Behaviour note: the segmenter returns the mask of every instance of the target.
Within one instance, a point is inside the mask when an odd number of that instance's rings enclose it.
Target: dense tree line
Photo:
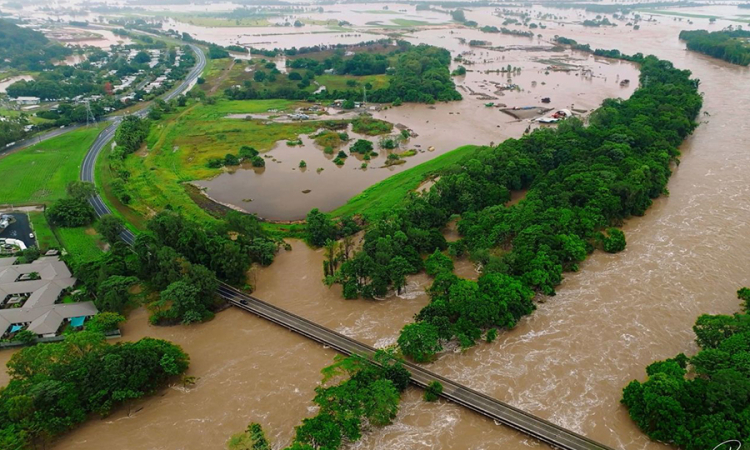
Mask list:
[[[700,351],[689,359],[683,353],[671,359],[655,362],[646,368],[648,379],[642,383],[634,379],[623,391],[622,403],[628,407],[630,416],[650,438],[689,450],[712,449],[729,440],[746,442],[750,435],[750,316],[748,310],[750,299],[750,289],[742,288],[737,293],[743,304],[743,312],[732,315],[700,315],[693,328]]]
[[[368,226],[362,250],[342,264],[335,277],[347,298],[383,296],[391,286],[397,290],[405,284],[405,276],[422,270],[425,264],[421,255],[449,249],[452,255],[467,254],[483,268],[479,282],[463,281],[447,271],[435,271],[435,281],[429,291],[433,301],[417,315],[417,322],[404,328],[399,342],[406,355],[427,361],[447,339],[457,338],[464,347],[473,344],[486,329],[510,327],[522,316],[534,310],[530,301],[535,292],[552,295],[564,272],[578,270],[577,264],[596,248],[615,252],[625,247],[624,234],[610,229],[632,215],[641,215],[666,188],[671,163],[679,154],[677,147],[696,125],[694,121],[702,104],[697,81],[690,78],[690,72],[676,69],[670,63],[651,56],[640,59],[642,77],[648,77],[648,85],[637,90],[629,100],[608,99],[590,118],[589,127],[574,119],[560,123],[557,129],[540,129],[518,140],[510,139],[496,147],[480,149],[460,164],[446,170],[428,193],[412,194],[403,207]],[[439,231],[453,215],[461,215],[457,226],[463,238],[449,246]],[[505,206],[512,191],[529,189],[525,199],[512,207]]]
[[[96,228],[111,245],[110,251],[95,260],[73,264],[73,272],[100,310],[120,313],[132,306],[130,290],[135,284],[144,284],[152,291],[160,292],[158,299],[150,304],[151,321],[156,324],[191,323],[209,319],[219,304],[215,295],[219,279],[236,284],[244,284],[245,273],[252,261],[266,266],[273,261],[278,245],[262,228],[255,217],[233,211],[229,212],[224,220],[213,226],[207,227],[190,221],[171,211],[164,211],[151,218],[147,224],[148,232],[138,234],[132,250],[118,239],[123,227],[122,220],[109,216],[102,217]]]
[[[0,67],[4,66],[14,68],[35,71],[40,71],[44,69],[53,67],[53,62],[64,58],[72,53],[71,49],[50,41],[40,32],[19,26],[6,19],[0,19]]]
[[[727,29],[722,31],[710,32],[703,30],[697,30],[691,31],[685,30],[680,32],[679,38],[685,41],[688,49],[695,51],[736,64],[746,66],[750,64],[750,43],[747,42],[750,37],[750,31],[738,29],[734,30]]]
[[[123,402],[150,394],[164,386],[171,377],[184,373],[188,369],[189,358],[179,346],[163,340],[144,338],[137,342],[127,342],[110,345],[105,342],[104,335],[97,332],[86,331],[68,335],[61,343],[42,344],[25,348],[12,356],[7,365],[11,379],[7,386],[0,389],[0,448],[8,450],[23,450],[33,448],[45,448],[49,441],[86,420],[93,413],[104,415]]]
[[[145,119],[134,115],[129,115],[124,118],[116,131],[115,138],[117,145],[116,151],[112,153],[114,157],[122,159],[138,150],[145,140],[149,132],[151,123],[149,119]]]
[[[315,389],[316,395],[313,401],[319,408],[315,417],[304,419],[296,429],[293,441],[285,450],[311,450],[316,449],[337,450],[345,443],[359,440],[366,425],[384,426],[390,424],[398,413],[401,393],[409,386],[410,374],[400,361],[390,353],[379,351],[374,357],[374,361],[370,361],[360,356],[336,357],[336,362],[322,371],[324,376],[321,385]],[[228,446],[230,450],[270,449],[271,447],[258,424],[250,424],[247,431],[232,438]],[[337,383],[330,381],[345,378]]]
[[[375,55],[367,53],[361,53],[349,58],[332,57],[321,62],[308,58],[293,60],[291,67],[306,71],[303,78],[299,72],[291,72],[287,75],[290,81],[300,80],[300,83],[271,88],[257,86],[267,78],[256,73],[255,83],[247,81],[244,87],[225,89],[225,95],[232,99],[259,99],[282,98],[296,100],[307,99],[312,100],[337,99],[360,100],[362,94],[361,89],[323,91],[316,94],[311,93],[308,88],[316,75],[323,74],[325,70],[332,69],[343,74],[363,75],[389,73],[389,83],[387,87],[368,91],[368,100],[376,103],[403,102],[415,102],[432,103],[439,101],[461,100],[461,95],[456,90],[448,69],[451,61],[450,52],[444,49],[423,44],[415,46],[400,40],[396,49],[387,55]],[[272,73],[274,77],[284,76],[276,69]]]

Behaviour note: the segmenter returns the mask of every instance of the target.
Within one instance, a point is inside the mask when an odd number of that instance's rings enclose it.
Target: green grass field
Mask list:
[[[0,203],[17,205],[30,204],[49,203],[65,196],[65,188],[68,183],[78,179],[81,164],[88,149],[104,126],[82,128],[48,140],[0,158]]]
[[[409,192],[414,190],[429,176],[458,162],[474,153],[479,147],[472,145],[466,145],[458,148],[392,176],[366,189],[361,193],[350,199],[347,203],[331,212],[333,216],[339,216],[361,214],[369,220],[375,220],[385,215],[403,202]]]
[[[373,84],[372,90],[384,88],[389,84],[388,76],[384,74],[380,75],[355,76],[347,75],[324,75],[316,76],[315,80],[322,85],[324,85],[328,91],[340,90],[340,91],[356,89],[361,90],[363,85],[367,83]],[[346,84],[348,80],[353,80],[357,82],[356,87],[351,87]]]
[[[49,225],[43,212],[29,212],[28,216],[31,222],[33,230],[36,236],[38,246],[40,250],[45,251],[51,248],[61,248],[60,244],[57,239],[57,238]]]
[[[55,230],[60,242],[67,251],[72,259],[77,262],[83,262],[90,261],[99,257],[102,252],[103,243],[100,236],[95,231],[92,225],[91,227],[66,228],[60,227],[56,228]]]
[[[145,219],[168,207],[181,212],[192,219],[209,222],[215,220],[191,200],[185,189],[186,182],[202,179],[207,179],[222,173],[222,169],[206,167],[210,158],[222,158],[229,153],[236,155],[243,145],[251,146],[262,152],[271,149],[277,141],[295,140],[301,134],[312,134],[318,127],[314,122],[276,123],[264,124],[263,122],[223,118],[230,113],[264,112],[270,109],[285,109],[294,103],[284,100],[229,101],[221,100],[214,105],[197,104],[165,118],[153,126],[147,141],[147,150],[129,156],[121,166],[131,174],[126,188],[134,200],[127,207]]]

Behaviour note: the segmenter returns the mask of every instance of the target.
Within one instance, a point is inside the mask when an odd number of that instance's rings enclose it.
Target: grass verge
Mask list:
[[[78,179],[81,164],[88,149],[105,125],[91,127],[75,130],[7,155],[0,159],[0,203],[19,205],[29,204],[50,203],[65,196],[67,183]]]
[[[43,212],[39,211],[34,211],[28,213],[32,228],[36,236],[38,247],[43,252],[51,248],[62,248],[58,240],[48,222]]]
[[[70,259],[78,263],[86,262],[98,258],[101,254],[105,245],[100,236],[96,232],[93,225],[88,227],[68,228],[59,227],[54,230],[62,246],[67,250]]]

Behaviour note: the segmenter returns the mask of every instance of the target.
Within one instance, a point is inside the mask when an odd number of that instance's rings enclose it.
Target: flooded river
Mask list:
[[[576,274],[568,274],[556,297],[542,304],[514,330],[502,334],[494,344],[482,344],[465,353],[444,353],[431,369],[616,448],[632,450],[667,448],[651,442],[631,423],[619,401],[622,388],[633,378],[644,379],[644,367],[654,360],[696,351],[691,326],[700,313],[730,313],[740,308],[734,293],[738,287],[750,284],[750,199],[748,121],[740,112],[750,111],[750,91],[746,89],[750,70],[686,51],[677,36],[680,29],[708,27],[707,19],[696,19],[692,27],[668,18],[644,25],[636,32],[627,27],[587,29],[572,24],[540,31],[548,38],[557,33],[597,47],[655,54],[691,71],[701,79],[708,117],[682,147],[683,159],[669,183],[670,196],[659,199],[644,217],[631,219],[624,225],[629,248],[615,256],[598,252],[590,257]],[[128,340],[147,335],[173,340],[183,346],[192,358],[190,374],[201,377],[196,386],[186,390],[176,386],[137,404],[129,418],[125,407],[106,420],[93,420],[64,437],[54,448],[79,450],[107,448],[148,449],[220,449],[231,434],[242,430],[249,421],[260,421],[279,447],[289,442],[294,424],[309,414],[313,390],[320,377],[318,370],[332,361],[333,352],[248,314],[230,308],[206,324],[188,327],[158,328],[147,326],[144,312],[136,312],[123,330]],[[322,253],[294,241],[292,252],[282,252],[272,266],[253,274],[261,298],[371,344],[384,345],[393,342],[399,330],[428,299],[417,291],[429,282],[424,277],[413,278],[409,295],[377,301],[344,301],[337,288],[322,286]],[[370,431],[349,449],[518,449],[543,447],[537,442],[444,401],[426,405],[412,389],[404,397],[398,419],[392,426]],[[483,18],[485,25],[492,16],[477,9],[466,16]]]

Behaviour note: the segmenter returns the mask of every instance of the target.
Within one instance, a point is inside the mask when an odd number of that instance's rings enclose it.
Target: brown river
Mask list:
[[[574,24],[550,25],[540,32],[550,39],[556,33],[597,47],[655,54],[700,77],[708,117],[682,147],[683,157],[669,184],[670,195],[657,200],[644,217],[631,219],[624,225],[629,247],[617,255],[594,253],[576,274],[568,274],[556,297],[550,298],[513,330],[502,334],[495,343],[480,345],[464,353],[445,352],[430,369],[611,446],[631,450],[667,448],[649,441],[630,421],[619,401],[622,388],[633,378],[643,379],[645,366],[654,360],[696,351],[691,326],[700,313],[731,313],[739,308],[734,292],[741,286],[750,284],[747,268],[750,264],[750,145],[746,138],[750,129],[745,113],[750,110],[749,70],[687,51],[677,37],[679,29],[708,27],[707,19],[694,19],[694,26],[665,17],[634,32],[628,27],[587,29]],[[230,435],[242,430],[250,421],[260,422],[279,448],[290,441],[295,423],[314,413],[311,401],[321,368],[330,363],[335,353],[246,313],[230,308],[208,323],[189,327],[156,328],[147,325],[144,311],[135,311],[123,329],[127,340],[149,335],[175,341],[191,355],[190,374],[200,378],[194,387],[174,386],[122,409],[102,420],[94,419],[60,439],[55,450],[120,449],[221,449]],[[330,289],[321,284],[323,254],[293,240],[293,251],[280,253],[272,265],[253,274],[258,297],[377,347],[393,343],[400,329],[428,300],[421,290],[430,282],[423,276],[413,278],[405,295],[374,301],[344,301],[336,287]],[[421,401],[419,392],[411,388],[404,397],[398,419],[390,426],[371,430],[349,449],[521,449],[543,445],[455,405],[440,401],[431,405]],[[502,20],[481,9],[466,13],[483,25],[501,24]],[[580,13],[551,10],[554,14],[576,16]],[[0,361],[11,357],[4,351]]]

